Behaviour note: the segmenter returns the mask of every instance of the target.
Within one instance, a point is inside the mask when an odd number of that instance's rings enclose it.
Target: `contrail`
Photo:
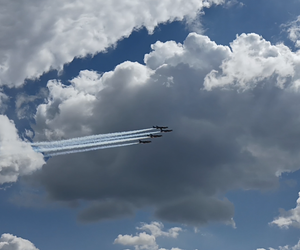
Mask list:
[[[139,142],[135,142],[133,143],[119,144],[115,145],[101,146],[97,147],[93,147],[84,149],[76,150],[72,150],[60,152],[57,152],[44,155],[44,157],[49,157],[61,155],[77,153],[86,152],[95,150],[111,148],[119,147],[128,146],[139,144]]]
[[[83,140],[96,139],[112,137],[120,136],[124,135],[135,134],[150,131],[155,129],[152,128],[149,128],[145,129],[135,130],[131,131],[119,132],[104,134],[95,135],[80,137],[69,139],[62,140],[49,142],[37,142],[31,143],[31,146],[53,145],[80,141]]]
[[[149,138],[148,136],[144,136],[142,137],[138,137],[123,139],[119,139],[106,141],[94,142],[83,144],[70,145],[54,147],[50,148],[39,148],[33,149],[37,152],[47,152],[64,150],[68,150],[80,148],[92,147],[97,146],[109,144],[120,143],[129,141],[140,140]]]

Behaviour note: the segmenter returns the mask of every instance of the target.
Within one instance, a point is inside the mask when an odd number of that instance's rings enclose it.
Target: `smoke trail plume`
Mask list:
[[[142,137],[138,137],[123,139],[119,139],[106,141],[94,142],[84,144],[68,145],[65,146],[63,145],[57,147],[47,148],[41,148],[33,149],[37,152],[43,152],[43,153],[47,152],[65,150],[69,150],[74,149],[91,147],[109,144],[119,143],[131,141],[146,139],[148,138],[148,136],[144,136]]]
[[[112,137],[121,136],[123,135],[136,134],[149,131],[154,130],[153,128],[148,128],[146,129],[135,130],[131,131],[119,132],[104,134],[95,135],[80,137],[69,139],[56,141],[48,142],[37,142],[31,143],[31,146],[39,146],[48,145],[55,144],[53,145],[68,143],[73,142],[77,142],[82,140],[97,139]]]
[[[90,151],[94,150],[110,148],[127,146],[139,144],[138,140],[146,139],[150,137],[150,134],[154,134],[161,133],[161,131],[157,131],[157,129],[152,128],[143,129],[130,131],[119,132],[86,136],[69,139],[62,140],[49,142],[41,142],[29,143],[35,152],[42,153],[44,154],[44,157],[48,157],[67,154],[77,153]]]
[[[91,143],[102,142],[110,141],[120,139],[124,139],[136,137],[149,136],[149,132],[147,133],[143,133],[124,135],[111,137],[103,138],[97,138],[97,135],[93,136],[89,136],[90,138],[91,139],[86,139],[86,137],[81,137],[82,139],[74,141],[72,139],[67,141],[66,139],[64,143],[58,143],[62,141],[55,141],[55,144],[51,142],[44,145],[38,146],[31,146],[34,147],[36,149],[40,149],[41,152],[43,150],[41,149],[55,148],[68,146],[73,145],[79,145]],[[151,134],[156,134],[161,132],[158,131],[153,131],[155,132],[151,132]]]
[[[50,157],[54,156],[70,154],[77,153],[92,151],[97,150],[110,148],[121,147],[135,145],[139,144],[139,142],[135,142],[133,143],[119,144],[113,145],[103,146],[87,148],[83,149],[75,150],[64,151],[51,153],[43,155],[45,156],[43,157]]]

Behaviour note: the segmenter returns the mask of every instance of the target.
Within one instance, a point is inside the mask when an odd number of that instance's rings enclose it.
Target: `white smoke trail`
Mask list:
[[[75,145],[80,145],[84,144],[110,141],[118,139],[124,139],[136,137],[146,136],[150,137],[150,135],[149,131],[148,133],[143,133],[124,135],[118,136],[105,138],[95,139],[94,138],[90,139],[85,139],[85,137],[82,137],[82,139],[77,141],[70,141],[66,143],[55,145],[54,144],[39,146],[40,147],[33,146],[35,151],[39,152],[45,149],[55,148],[68,146]],[[160,133],[160,131],[155,131],[151,132],[151,134],[155,134]]]
[[[127,146],[135,145],[139,144],[139,142],[136,142],[132,143],[121,144],[113,145],[103,146],[87,148],[85,149],[73,150],[58,152],[47,154],[44,155],[44,157],[50,157],[54,156],[70,154],[77,153],[86,152],[95,150],[111,148]]]
[[[148,128],[146,129],[135,130],[131,131],[119,132],[104,134],[95,135],[80,137],[62,140],[49,142],[37,142],[31,143],[31,146],[35,146],[52,145],[52,144],[54,145],[67,143],[81,141],[81,140],[98,139],[112,137],[120,136],[124,135],[135,134],[150,131],[155,129],[153,128]]]
[[[80,144],[63,146],[48,148],[38,148],[34,150],[37,152],[42,152],[42,153],[54,151],[68,150],[80,148],[84,148],[97,146],[109,144],[120,143],[129,141],[140,140],[149,138],[148,136],[144,136],[142,137],[138,137],[123,139],[119,139],[106,141],[94,142],[84,144]]]
[[[103,138],[97,139],[80,140],[81,141],[62,144],[65,146],[74,145],[79,145],[91,143],[106,142],[119,139],[126,139],[136,137],[142,137],[147,136],[148,139],[150,137],[150,133],[149,132],[147,133],[142,133],[126,135],[119,136],[113,137]],[[161,133],[156,131],[151,133],[152,134]]]

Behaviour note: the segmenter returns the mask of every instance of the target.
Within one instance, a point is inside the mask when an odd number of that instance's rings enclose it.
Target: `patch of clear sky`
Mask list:
[[[297,19],[298,15],[300,15],[300,1],[296,0],[283,1],[281,0],[262,0],[258,1],[248,0],[243,0],[239,1],[243,6],[237,4],[229,8],[224,8],[222,5],[213,7],[205,10],[205,15],[202,19],[202,23],[205,30],[205,34],[218,44],[227,45],[235,39],[236,35],[239,35],[243,33],[255,33],[260,35],[265,39],[273,44],[283,42],[293,49],[293,43],[287,40],[287,34],[281,25],[288,23]]]

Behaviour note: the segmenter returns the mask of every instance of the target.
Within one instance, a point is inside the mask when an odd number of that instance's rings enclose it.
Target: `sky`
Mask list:
[[[117,250],[295,250],[300,249],[300,68],[300,0],[258,0],[147,0],[141,1],[119,0],[91,0],[75,1],[41,0],[17,1],[1,0],[0,8],[0,250],[106,249]],[[36,142],[49,142],[95,135],[151,128],[153,125],[166,126],[173,130],[145,145],[141,144],[46,157],[30,144]]]

